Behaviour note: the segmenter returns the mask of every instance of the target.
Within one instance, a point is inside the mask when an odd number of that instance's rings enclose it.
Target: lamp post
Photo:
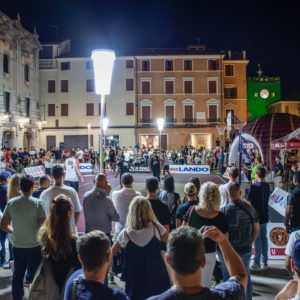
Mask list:
[[[162,118],[158,118],[157,120],[157,124],[159,132],[159,148],[161,148],[161,133],[164,127],[164,119]]]
[[[88,149],[90,152],[91,144],[91,139],[90,134],[91,124],[89,124],[87,125],[88,131]]]
[[[109,120],[108,118],[104,118],[103,121],[102,125],[103,124],[104,139],[104,148],[106,145],[105,141],[106,139],[106,135],[108,127]]]
[[[97,49],[92,51],[91,59],[93,60],[94,72],[95,88],[96,94],[100,95],[100,139],[99,143],[100,165],[99,169],[102,174],[103,166],[103,123],[104,115],[105,99],[105,95],[109,95],[110,91],[112,75],[113,66],[115,58],[115,52],[111,50],[101,49]]]

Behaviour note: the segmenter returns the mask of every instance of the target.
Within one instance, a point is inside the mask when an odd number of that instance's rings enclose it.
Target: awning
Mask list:
[[[299,150],[300,148],[300,128],[297,129],[291,133],[283,137],[278,139],[271,142],[271,150]]]

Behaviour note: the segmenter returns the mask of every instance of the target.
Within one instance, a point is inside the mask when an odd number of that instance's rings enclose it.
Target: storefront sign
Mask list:
[[[209,165],[170,165],[170,172],[176,174],[210,174],[210,169]]]
[[[287,199],[288,193],[280,188],[276,187],[271,195],[269,199],[269,206],[271,207],[280,214],[280,215],[285,216],[285,213],[287,205]]]

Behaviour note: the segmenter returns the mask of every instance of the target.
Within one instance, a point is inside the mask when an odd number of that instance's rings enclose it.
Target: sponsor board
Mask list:
[[[170,173],[179,174],[210,174],[210,169],[209,165],[170,165],[169,167]]]
[[[28,175],[30,175],[34,177],[34,178],[38,178],[44,175],[45,174],[45,170],[43,166],[33,166],[35,167],[30,167],[24,168],[24,172]]]
[[[268,244],[268,253],[269,259],[284,259],[285,257],[285,249],[288,242],[289,236],[289,235],[286,231],[283,223],[269,223],[267,224]]]
[[[91,163],[80,163],[79,166],[80,172],[83,174],[92,173],[93,171],[93,167]]]
[[[132,173],[149,173],[150,171],[148,166],[141,166],[138,168],[139,167],[134,167],[132,164],[129,169],[129,172]]]
[[[285,216],[285,213],[287,205],[287,200],[288,192],[287,192],[280,188],[276,187],[272,193],[269,199],[268,205],[271,207],[280,214],[280,215]]]

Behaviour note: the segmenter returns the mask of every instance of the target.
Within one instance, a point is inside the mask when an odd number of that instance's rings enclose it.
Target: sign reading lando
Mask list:
[[[209,165],[170,165],[170,172],[176,174],[210,174],[210,169]]]

